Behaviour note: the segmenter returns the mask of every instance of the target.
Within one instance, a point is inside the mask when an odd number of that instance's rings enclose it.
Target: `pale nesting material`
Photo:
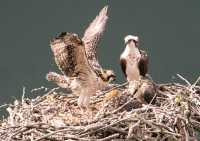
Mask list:
[[[137,91],[142,100],[151,93],[150,89],[153,84],[151,81],[142,80],[141,82],[146,84],[141,84],[136,89],[137,83],[131,81],[129,86],[115,85],[111,89],[104,91],[100,91],[99,95],[92,97],[91,102],[91,114],[83,113],[77,105],[77,97],[74,95],[61,95],[53,89],[41,97],[38,97],[34,99],[23,99],[22,102],[16,100],[13,105],[9,104],[8,111],[9,116],[0,122],[0,138],[4,141],[29,140],[41,141],[44,140],[55,140],[59,141],[68,140],[99,140],[103,141],[108,140],[175,140],[198,140],[197,135],[198,129],[200,129],[199,114],[200,109],[198,103],[200,103],[200,96],[198,92],[200,89],[194,86],[187,86],[175,83],[161,84],[157,84],[155,102],[147,105],[134,98],[137,94]],[[176,104],[175,97],[181,94],[183,98],[180,99],[180,104]],[[137,89],[135,93],[129,94],[128,89],[133,90]],[[190,95],[192,95],[192,99],[189,99]],[[145,95],[141,93],[145,91]],[[197,100],[194,103],[193,99]]]

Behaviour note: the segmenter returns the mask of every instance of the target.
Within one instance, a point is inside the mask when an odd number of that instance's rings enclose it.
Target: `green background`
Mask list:
[[[176,74],[179,73],[192,82],[199,76],[200,72],[200,8],[200,1],[196,0],[168,0],[164,1],[158,0],[126,0],[122,1],[112,0],[56,0],[52,1],[48,0],[37,0],[33,1],[27,0],[14,1],[8,0],[1,0],[0,3],[0,90],[0,104],[8,103],[22,96],[22,87],[26,86],[26,97],[35,97],[39,94],[31,94],[30,90],[34,88],[42,86],[49,87],[55,87],[55,85],[51,84],[45,80],[45,76],[48,71],[58,71],[53,59],[49,44],[49,40],[62,31],[74,32],[82,36],[85,29],[97,14],[105,5],[109,5],[109,20],[102,40],[99,46],[99,59],[104,68],[111,68],[117,73],[117,82],[121,83],[125,81],[119,65],[119,57],[124,48],[124,43],[123,39],[125,35],[130,34],[139,35],[141,42],[141,48],[146,50],[150,57],[150,70],[149,72],[154,80],[161,83],[175,81],[177,81]]]

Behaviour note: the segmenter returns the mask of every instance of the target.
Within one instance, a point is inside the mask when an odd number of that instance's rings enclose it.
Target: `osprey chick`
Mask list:
[[[95,72],[93,68],[91,67],[89,63],[86,55],[84,42],[79,38],[77,34],[71,33],[62,33],[61,35],[53,39],[50,44],[53,53],[55,58],[55,61],[57,65],[62,72],[66,77],[62,77],[62,79],[56,79],[61,76],[55,73],[49,73],[49,75],[47,75],[48,79],[52,80],[57,81],[60,86],[66,87],[66,85],[61,85],[67,83],[68,83],[70,88],[75,94],[79,95],[78,104],[81,107],[88,107],[90,96],[95,95],[97,90],[100,90],[104,88],[109,84],[105,82],[95,73]]]
[[[125,40],[125,44],[126,46],[124,52],[121,54],[120,58],[120,62],[121,68],[128,82],[129,81],[136,80],[138,81],[140,78],[140,76],[144,76],[145,77],[148,70],[148,58],[146,52],[139,49],[138,47],[139,43],[139,39],[138,36],[128,35],[123,39]]]
[[[90,24],[88,28],[86,29],[83,37],[82,40],[84,42],[86,55],[88,61],[90,65],[94,70],[97,75],[104,81],[106,82],[110,82],[114,80],[116,76],[113,70],[107,70],[102,68],[98,61],[97,56],[97,46],[102,36],[105,29],[106,24],[108,19],[107,12],[108,6],[105,6],[99,13],[96,17]],[[68,85],[59,82],[59,76],[61,80],[63,80],[65,77],[55,73],[50,73],[48,74],[47,75],[47,80],[56,82],[59,86],[63,86],[64,84],[64,87]],[[61,81],[64,82],[69,82],[71,81]],[[63,85],[60,85],[61,84]]]
[[[75,33],[61,33],[61,35],[56,38],[51,42],[51,46],[53,53],[55,57],[55,60],[58,66],[64,75],[61,75],[54,72],[49,72],[46,77],[48,81],[53,81],[58,85],[63,88],[68,88],[73,90],[73,91],[77,90],[76,93],[80,93],[79,101],[79,105],[85,107],[89,104],[88,95],[84,96],[83,91],[79,91],[83,88],[85,92],[90,95],[96,93],[96,90],[102,87],[107,87],[109,82],[113,81],[115,78],[115,73],[111,70],[106,70],[102,68],[98,61],[96,51],[97,53],[97,46],[100,39],[105,29],[106,24],[108,19],[107,12],[108,6],[105,6],[96,17],[85,31],[82,41]],[[94,89],[90,88],[87,86],[94,86]],[[80,60],[77,62],[75,61]]]

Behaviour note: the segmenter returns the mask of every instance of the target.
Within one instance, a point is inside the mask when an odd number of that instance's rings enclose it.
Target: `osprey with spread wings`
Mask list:
[[[108,86],[109,82],[115,78],[115,73],[111,70],[104,70],[99,63],[97,59],[96,48],[105,28],[106,23],[108,18],[107,13],[107,6],[101,10],[99,14],[92,22],[86,30],[82,39],[78,37],[78,35],[74,33],[67,33],[63,32],[57,37],[53,39],[50,43],[51,48],[55,58],[56,63],[59,68],[64,75],[61,75],[54,72],[49,72],[47,75],[47,80],[53,81],[61,87],[66,88],[70,88],[75,94],[79,95],[78,104],[81,107],[88,107],[90,96],[95,95],[97,90],[100,90]]]

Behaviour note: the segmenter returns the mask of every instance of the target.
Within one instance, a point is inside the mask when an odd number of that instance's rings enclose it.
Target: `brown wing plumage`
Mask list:
[[[107,13],[108,6],[105,6],[100,12],[99,14],[92,22],[86,30],[82,39],[85,44],[85,48],[87,57],[90,64],[92,66],[96,73],[101,73],[102,68],[98,61],[96,52],[97,46],[105,28],[107,21],[108,18]]]
[[[139,62],[138,65],[140,73],[140,75],[145,76],[146,76],[146,75],[148,71],[148,67],[149,59],[146,52],[142,50],[140,50],[141,57]]]
[[[81,80],[85,80],[85,82],[92,73],[93,75],[92,69],[91,69],[86,57],[84,46],[83,42],[79,38],[76,34],[72,33],[68,33],[64,34],[62,33],[61,35],[56,38],[52,41],[51,42],[51,48],[53,52],[55,59],[56,63],[59,68],[63,73],[65,75],[69,77],[76,77]]]
[[[53,52],[55,59],[57,65],[66,77],[61,78],[61,76],[54,73],[55,74],[50,74],[47,79],[54,81],[60,86],[64,88],[68,87],[69,86],[64,84],[68,83],[70,88],[75,94],[79,95],[78,104],[81,107],[88,107],[90,98],[91,95],[95,95],[97,90],[103,88],[107,85],[98,79],[96,74],[88,62],[85,51],[84,43],[82,41],[76,34],[70,33],[62,33],[61,35],[54,39],[51,43],[51,48]],[[62,79],[63,81],[60,80]]]
[[[123,72],[126,78],[127,78],[126,69],[126,65],[127,63],[125,59],[121,58],[120,59],[120,65]]]

